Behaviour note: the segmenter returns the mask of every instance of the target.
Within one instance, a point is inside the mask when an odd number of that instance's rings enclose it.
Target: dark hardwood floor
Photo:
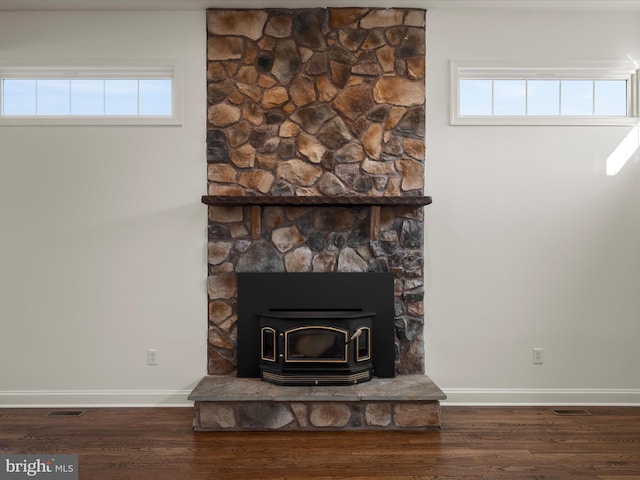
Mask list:
[[[547,407],[442,407],[444,426],[442,432],[259,432],[195,433],[191,430],[192,408],[91,408],[79,417],[56,417],[44,416],[51,409],[0,409],[0,453],[40,453],[79,454],[80,480],[273,479],[469,479],[640,480],[640,407],[589,407],[590,416],[557,416]]]

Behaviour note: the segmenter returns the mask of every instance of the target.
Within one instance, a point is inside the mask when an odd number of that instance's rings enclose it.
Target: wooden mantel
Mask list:
[[[380,207],[384,206],[393,207],[411,207],[418,208],[431,204],[433,199],[429,196],[305,196],[261,196],[257,195],[247,196],[226,196],[204,195],[201,202],[210,206],[251,206],[252,239],[258,239],[261,235],[261,206],[292,206],[355,207],[370,206],[370,239],[377,239],[380,221]]]

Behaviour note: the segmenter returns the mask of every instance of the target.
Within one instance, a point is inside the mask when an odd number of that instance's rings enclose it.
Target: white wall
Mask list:
[[[562,14],[427,12],[427,191],[435,200],[426,210],[426,370],[454,402],[640,402],[640,294],[640,190],[637,186],[640,169],[637,154],[616,177],[605,176],[605,160],[630,129],[619,127],[452,127],[448,125],[448,62],[451,57],[509,60],[540,58],[578,60],[640,58],[640,18],[633,14]],[[181,127],[0,127],[0,404],[185,403],[186,394],[206,371],[206,208],[198,202],[206,187],[205,140],[205,12],[164,12],[0,13],[0,59],[179,57],[185,63],[184,122]],[[160,349],[160,366],[148,367],[145,361],[146,348]],[[545,348],[545,365],[532,366],[531,347]]]
[[[449,89],[449,59],[524,60],[615,60],[640,57],[640,17],[636,14],[550,14],[429,11],[427,17],[427,147],[426,190],[435,200],[426,210],[426,371],[454,402],[546,402],[555,403],[640,402],[640,187],[640,166],[637,152],[616,176],[605,176],[605,160],[632,128],[622,127],[469,127],[448,125]],[[544,347],[544,365],[532,365],[532,347]]]
[[[205,12],[96,12],[22,13],[0,12],[0,62],[58,59],[128,59],[173,58],[182,61],[187,85],[184,91],[184,121],[182,126],[162,127],[36,127],[0,127],[0,404],[159,404],[186,403],[186,394],[206,371],[206,208],[198,200],[206,190],[205,118],[206,97],[205,74],[206,47]],[[146,366],[146,349],[159,349],[159,366]]]

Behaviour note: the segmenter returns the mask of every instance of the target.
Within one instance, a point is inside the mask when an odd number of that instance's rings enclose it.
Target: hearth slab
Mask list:
[[[239,378],[227,376],[205,376],[190,394],[188,400],[213,402],[242,401],[353,401],[422,401],[443,400],[447,397],[438,386],[426,375],[414,374],[412,375],[402,375],[392,378],[374,378],[370,381],[358,385],[309,387],[283,386],[268,383],[255,378]]]
[[[226,376],[205,376],[188,398],[195,402],[194,431],[257,431],[292,430],[309,431],[332,430],[391,430],[436,431],[441,429],[440,410],[440,401],[447,397],[426,375],[403,375],[393,378],[377,378],[362,384],[347,386],[319,386],[303,387],[281,386],[267,383],[255,378],[238,378]]]

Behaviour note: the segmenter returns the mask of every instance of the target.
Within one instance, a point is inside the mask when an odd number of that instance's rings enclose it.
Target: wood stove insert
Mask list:
[[[260,362],[261,379],[280,385],[347,385],[360,383],[370,380],[373,367],[371,347],[373,312],[320,310],[288,311],[284,310],[260,314],[261,357]]]
[[[282,385],[341,385],[359,383],[369,380],[374,375],[378,377],[395,377],[394,281],[392,273],[364,272],[290,273],[238,273],[238,340],[237,377],[259,377],[267,381]]]

